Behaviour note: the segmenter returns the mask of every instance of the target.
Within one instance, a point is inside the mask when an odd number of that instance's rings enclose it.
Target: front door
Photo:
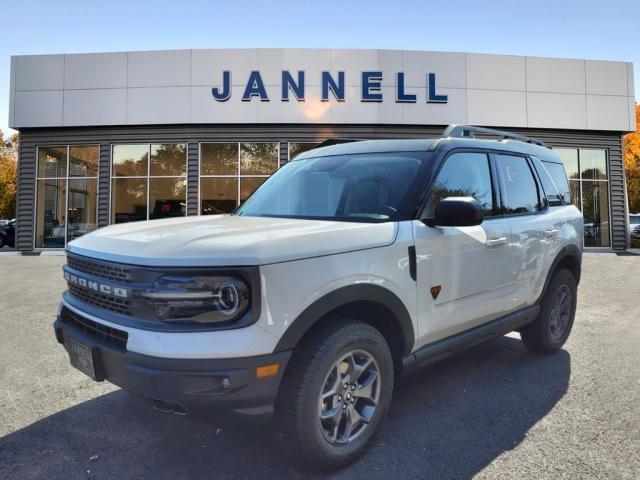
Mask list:
[[[509,307],[509,298],[513,285],[511,281],[510,244],[511,233],[509,220],[497,215],[497,203],[492,180],[494,176],[487,153],[479,152],[460,152],[449,155],[438,174],[429,195],[422,218],[432,216],[440,200],[454,196],[473,196],[483,207],[485,219],[481,225],[470,227],[429,227],[417,220],[412,221],[417,261],[418,310],[419,326],[417,347],[450,336],[501,316]]]

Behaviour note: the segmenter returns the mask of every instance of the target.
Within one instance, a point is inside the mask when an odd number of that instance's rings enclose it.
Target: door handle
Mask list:
[[[552,237],[556,235],[558,231],[558,229],[556,228],[552,228],[544,230],[544,233],[543,233],[545,237]]]
[[[502,236],[504,237],[500,237],[487,239],[485,243],[486,247],[494,247],[506,244],[507,238],[506,236]]]

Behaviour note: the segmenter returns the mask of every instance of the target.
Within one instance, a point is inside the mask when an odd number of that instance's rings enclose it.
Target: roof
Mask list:
[[[399,140],[366,140],[343,143],[312,149],[297,156],[295,160],[320,156],[343,155],[369,153],[402,152],[403,151],[424,151],[433,150],[438,142],[438,139],[401,139]]]
[[[557,162],[562,162],[559,158],[551,149],[533,144],[514,140],[499,140],[456,138],[437,138],[435,139],[405,139],[383,140],[366,140],[343,143],[313,149],[298,155],[294,161],[302,159],[324,156],[395,152],[450,150],[457,148],[467,148],[488,149],[496,151],[513,152],[536,156],[542,159]]]

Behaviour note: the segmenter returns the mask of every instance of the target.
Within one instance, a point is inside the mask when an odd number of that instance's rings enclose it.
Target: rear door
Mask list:
[[[481,225],[472,227],[428,227],[418,220],[413,220],[413,230],[416,249],[419,329],[417,347],[449,336],[501,316],[510,305],[511,273],[510,248],[510,220],[497,215],[498,199],[495,187],[496,173],[490,162],[488,153],[476,151],[452,152],[444,161],[428,194],[425,208],[419,218],[432,217],[436,207],[442,199],[453,196],[473,196],[483,207],[485,219]]]
[[[555,239],[561,226],[559,222],[561,217],[554,215],[549,207],[541,185],[535,172],[532,159],[514,153],[512,154],[495,154],[494,158],[500,186],[501,214],[510,221],[511,237],[511,268],[514,284],[514,292],[510,299],[509,311],[535,303],[544,282],[555,248]]]

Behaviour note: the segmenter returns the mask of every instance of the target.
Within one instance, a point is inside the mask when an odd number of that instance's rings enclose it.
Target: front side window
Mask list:
[[[167,144],[132,144],[112,146],[112,180],[111,203],[111,222],[116,223],[173,217],[186,215],[186,144],[165,143]]]
[[[85,146],[46,146],[38,147],[36,191],[37,198],[36,219],[36,248],[63,248],[67,242],[96,229],[97,219],[97,175],[99,159],[99,148],[96,144]]]
[[[493,215],[494,202],[489,161],[487,154],[474,152],[454,153],[447,158],[434,183],[425,210],[426,216],[433,217],[440,201],[448,197],[474,197],[482,207],[485,216]]]
[[[537,185],[530,167],[526,158],[513,155],[504,155],[500,154],[496,156],[501,188],[502,200],[502,209],[504,214],[523,214],[536,212],[541,209]]]
[[[295,218],[326,219],[349,221],[379,222],[393,220],[401,209],[404,201],[416,180],[418,171],[428,154],[424,152],[401,152],[397,153],[377,153],[315,157],[289,162],[270,178],[236,211],[236,215]]]

